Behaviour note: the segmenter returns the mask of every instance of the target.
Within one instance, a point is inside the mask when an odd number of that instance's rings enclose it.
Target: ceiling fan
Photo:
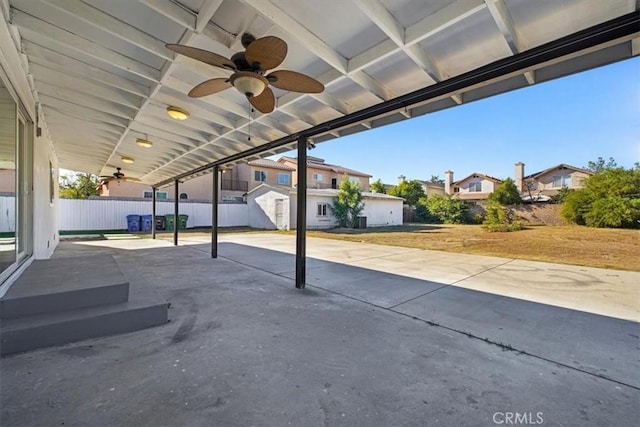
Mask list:
[[[116,171],[113,174],[109,175],[99,176],[100,180],[103,181],[117,180],[118,182],[123,181],[139,181],[139,179],[126,177],[124,173],[121,171],[122,167],[116,167]]]
[[[276,36],[268,36],[257,39],[249,33],[242,34],[241,43],[246,50],[235,54],[229,59],[209,51],[184,45],[174,44],[167,44],[166,47],[175,52],[217,67],[234,72],[229,78],[216,78],[205,81],[196,86],[187,94],[191,97],[202,97],[222,91],[233,86],[241,93],[247,97],[252,106],[263,113],[268,113],[273,111],[275,107],[275,97],[269,85],[282,90],[304,93],[319,93],[324,91],[324,85],[315,79],[299,72],[287,70],[278,70],[265,75],[267,71],[278,67],[285,59],[288,48],[286,42]]]

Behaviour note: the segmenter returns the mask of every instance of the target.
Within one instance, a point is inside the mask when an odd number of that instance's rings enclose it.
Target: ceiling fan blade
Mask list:
[[[279,89],[296,92],[307,93],[320,93],[324,91],[324,85],[315,79],[304,74],[288,70],[278,70],[266,76],[271,85]]]
[[[258,96],[250,97],[249,101],[253,107],[254,107],[259,111],[265,114],[269,113],[273,111],[275,107],[275,97],[272,90],[268,87]]]
[[[188,94],[189,97],[195,97],[193,98],[201,97],[213,94],[224,90],[232,86],[228,79],[224,78],[215,78],[203,82],[193,88]]]
[[[234,70],[236,69],[235,64],[230,60],[222,56],[209,51],[184,45],[174,44],[166,44],[167,48],[175,52],[214,66],[227,69]]]
[[[288,47],[285,41],[275,36],[267,36],[254,41],[246,48],[245,57],[249,64],[253,66],[257,64],[260,70],[264,71],[275,68],[283,62],[287,54]]]

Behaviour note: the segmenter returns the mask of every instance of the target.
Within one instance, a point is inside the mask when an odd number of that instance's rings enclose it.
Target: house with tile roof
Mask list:
[[[368,192],[372,175],[338,165],[326,163],[325,160],[317,157],[308,156],[307,169],[307,187],[319,189],[337,189],[346,173],[349,180],[360,183],[362,191]],[[296,169],[297,171],[297,158],[282,156],[278,162]],[[297,185],[297,172],[293,172],[293,185]]]
[[[593,172],[566,164],[560,164],[529,175],[525,175],[525,164],[521,162],[515,163],[515,179],[516,185],[523,196],[528,196],[530,192],[536,195],[552,196],[557,193],[564,187],[571,189],[578,189],[584,187],[583,183],[585,179],[593,175]]]
[[[450,170],[445,172],[445,194],[454,195],[471,204],[481,201],[486,200],[489,196],[502,181],[500,179],[481,173],[475,172],[460,180],[454,181],[454,172]]]

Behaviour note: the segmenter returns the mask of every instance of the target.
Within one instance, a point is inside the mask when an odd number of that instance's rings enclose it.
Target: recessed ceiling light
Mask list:
[[[137,145],[144,148],[151,148],[153,145],[154,144],[150,141],[146,139],[141,138],[137,138],[136,141]]]
[[[123,156],[122,158],[121,156],[121,161],[124,163],[131,164],[135,162],[135,159],[134,159],[130,157]]]
[[[189,113],[186,111],[180,108],[172,106],[168,106],[167,109],[168,114],[173,118],[177,120],[185,120],[189,117]]]

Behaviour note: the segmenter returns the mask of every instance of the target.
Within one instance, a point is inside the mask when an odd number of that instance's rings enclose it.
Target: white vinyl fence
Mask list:
[[[66,231],[109,230],[116,230],[127,229],[127,215],[151,215],[152,207],[152,202],[145,200],[129,200],[102,198],[100,199],[59,199],[59,230]],[[211,203],[182,201],[179,204],[179,214],[188,215],[187,228],[211,227]],[[248,226],[248,212],[246,204],[224,204],[220,203],[218,213],[219,217],[218,225],[222,227],[231,226]],[[174,214],[174,201],[157,201],[156,208],[156,215]]]
[[[16,218],[15,207],[16,201],[15,197],[11,196],[0,196],[0,232],[14,232],[16,229]]]

